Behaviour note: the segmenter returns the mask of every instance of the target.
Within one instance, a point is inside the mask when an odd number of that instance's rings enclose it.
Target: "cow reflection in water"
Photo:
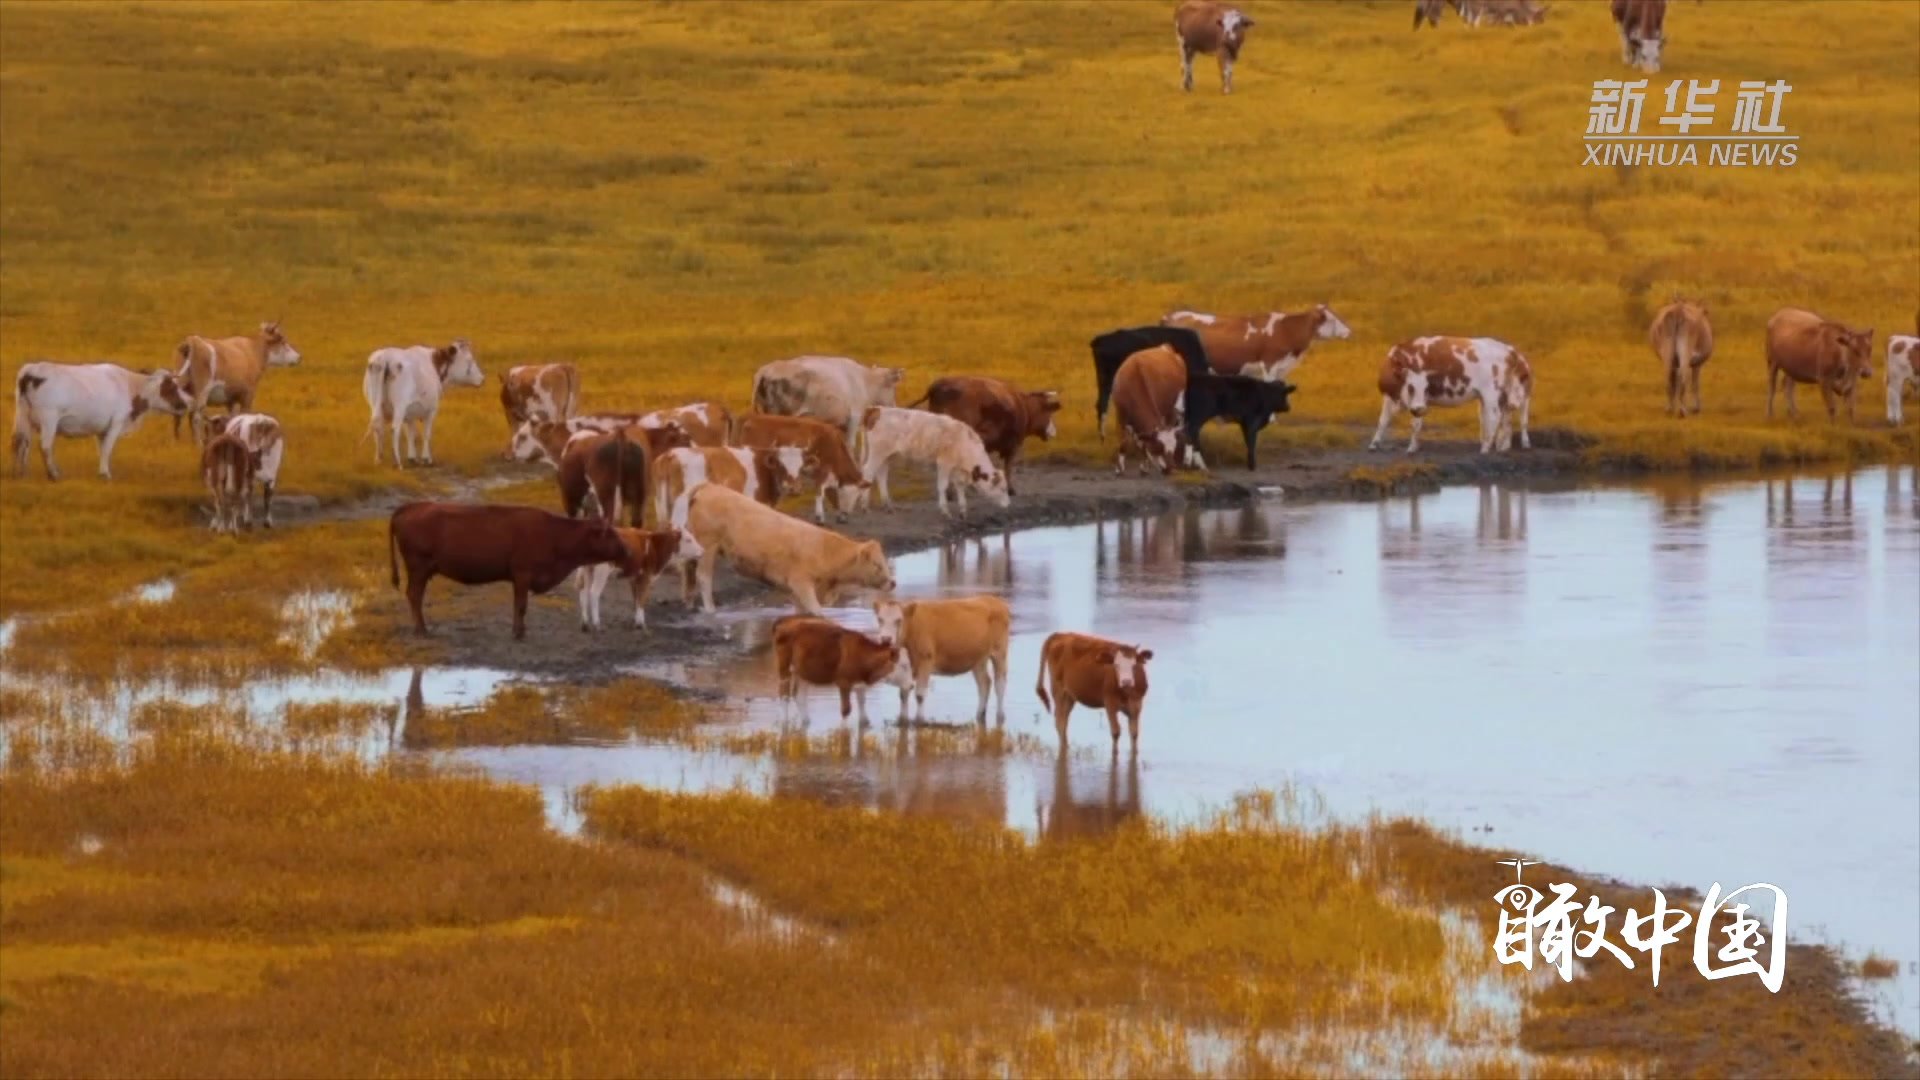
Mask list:
[[[1070,757],[1064,750],[1055,757],[1051,799],[1037,798],[1035,808],[1037,835],[1047,841],[1103,835],[1141,816],[1138,752],[1127,752],[1123,780],[1121,760],[1117,746],[1107,765],[1104,786],[1082,774],[1083,794],[1093,796],[1075,798]],[[1094,791],[1103,786],[1105,790],[1095,796]]]
[[[998,543],[990,546],[988,538],[983,535],[970,541],[960,540],[944,545],[941,549],[936,582],[942,587],[992,588],[1010,592],[1014,585],[1016,568],[1011,547],[1011,531],[1001,533]],[[967,567],[967,555],[970,547],[973,554],[973,565],[970,572]]]
[[[780,758],[774,762],[773,792],[776,797],[797,797],[832,806],[851,806],[995,826],[1007,823],[1006,753],[1003,742],[990,737],[974,740],[971,750],[956,748],[953,735],[901,728],[866,743],[856,739],[853,746],[861,752],[851,760],[828,757]]]
[[[1122,518],[1114,522],[1096,521],[1096,566],[1101,569],[1142,570],[1150,577],[1197,576],[1194,564],[1233,558],[1270,558],[1285,555],[1285,529],[1260,506],[1251,504],[1228,510],[1184,510],[1143,518]],[[1108,533],[1111,528],[1114,542],[1109,546]]]
[[[1853,544],[1859,539],[1854,528],[1853,478],[1851,472],[1806,483],[1820,483],[1821,495],[1817,508],[1803,506],[1796,508],[1796,480],[1790,476],[1766,481],[1766,518],[1770,562],[1776,554],[1790,561],[1785,549],[1806,545]]]

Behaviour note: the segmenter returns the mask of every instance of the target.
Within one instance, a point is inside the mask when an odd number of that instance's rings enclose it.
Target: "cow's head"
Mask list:
[[[657,575],[676,563],[697,561],[704,555],[704,549],[690,530],[676,526],[667,526],[651,533],[648,569]]]
[[[1664,43],[1664,29],[1656,30],[1651,38],[1639,38],[1634,41],[1636,56],[1634,66],[1649,74],[1658,73],[1661,67],[1661,59]]]
[[[189,398],[176,373],[162,369],[157,369],[146,372],[137,397],[143,409],[166,413],[178,417],[187,413],[191,405]]]
[[[1236,52],[1244,40],[1246,32],[1256,25],[1254,20],[1236,8],[1230,8],[1221,14],[1219,26],[1225,44]]]
[[[893,367],[885,368],[869,368],[867,379],[874,404],[890,406],[896,405],[896,392],[905,374],[905,369]]]
[[[1153,656],[1153,651],[1136,645],[1116,647],[1111,656],[1114,684],[1120,710],[1136,723],[1149,686],[1147,663]]]
[[[1849,328],[1843,331],[1843,340],[1846,348],[1850,354],[1852,378],[1865,379],[1870,377],[1872,373],[1871,358],[1874,329],[1854,330]]]
[[[890,593],[897,587],[893,570],[879,541],[870,540],[858,544],[854,554],[851,583],[885,593]]]
[[[271,366],[295,366],[301,361],[301,354],[281,332],[278,320],[260,324],[260,335],[265,351],[265,362]]]
[[[1057,434],[1055,415],[1063,407],[1058,391],[1028,392],[1028,429],[1025,434],[1036,435],[1044,440],[1052,440]]]
[[[434,349],[433,362],[443,384],[451,386],[478,387],[484,385],[485,379],[469,340],[463,338],[454,340],[450,345]]]
[[[1260,400],[1260,405],[1264,413],[1269,416],[1290,411],[1289,395],[1297,390],[1296,386],[1283,382],[1263,382],[1258,383],[1255,388]]]
[[[889,596],[874,601],[872,606],[876,619],[876,636],[882,640],[898,642],[904,640],[904,628],[905,608],[903,604]]]
[[[789,490],[800,486],[802,478],[818,470],[819,462],[817,455],[797,447],[778,447],[771,451],[770,457],[773,465],[771,480],[779,490]]]
[[[1187,460],[1191,453],[1185,434],[1179,427],[1168,427],[1142,441],[1142,448],[1149,461],[1164,474],[1169,474],[1181,463]]]
[[[996,467],[975,465],[968,473],[968,482],[977,490],[997,506],[1004,508],[1010,505],[1010,498],[1007,488],[1007,480],[1004,472]]]
[[[1320,304],[1315,307],[1320,320],[1315,336],[1324,339],[1344,340],[1351,338],[1351,329],[1326,304]]]
[[[659,454],[678,448],[689,448],[694,445],[690,436],[677,420],[665,419],[656,427],[644,429],[647,442],[652,453]]]
[[[1428,406],[1429,375],[1425,370],[1414,369],[1405,371],[1400,388],[1397,404],[1416,417],[1424,417]]]
[[[515,431],[509,449],[509,456],[512,460],[525,463],[544,461],[557,466],[559,453],[570,436],[565,424],[539,420],[529,420],[521,424]]]

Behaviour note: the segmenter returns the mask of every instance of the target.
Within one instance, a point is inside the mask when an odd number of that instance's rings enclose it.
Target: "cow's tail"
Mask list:
[[[1042,649],[1040,665],[1035,687],[1036,693],[1044,708],[1051,710],[1053,705],[1046,687],[1046,681],[1048,670],[1048,655],[1052,641],[1050,637]]]
[[[904,408],[912,409],[930,401],[933,395],[933,386],[931,383],[927,390],[917,399],[906,404]]]
[[[23,469],[31,439],[33,427],[30,416],[31,406],[28,399],[31,392],[45,382],[45,377],[23,369],[16,382],[16,404],[14,425],[10,443],[10,451],[15,459],[17,467]]]
[[[611,509],[604,508],[607,524],[611,527],[619,522],[624,484],[624,475],[628,445],[625,428],[621,427],[616,430],[615,452],[615,476]]]
[[[393,369],[384,359],[377,363],[379,377],[375,377],[375,365],[371,364],[364,381],[364,389],[370,405],[370,416],[368,428],[357,445],[364,445],[369,438],[378,439],[379,422],[390,400],[389,384],[393,376]]]
[[[181,342],[175,351],[179,364],[177,373],[185,382],[190,374],[192,355],[192,338]],[[176,413],[173,418],[173,436],[176,441],[180,438],[182,421],[190,418],[192,412],[191,403],[184,413]]]
[[[562,422],[569,420],[578,415],[579,403],[579,375],[576,367],[570,364],[564,369],[566,386],[566,398],[561,408],[562,414],[561,418]]]

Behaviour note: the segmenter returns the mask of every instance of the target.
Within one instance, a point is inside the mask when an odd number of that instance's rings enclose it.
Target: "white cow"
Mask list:
[[[942,415],[893,407],[874,406],[867,409],[862,422],[868,443],[862,479],[876,485],[883,505],[891,506],[888,479],[891,463],[896,458],[934,466],[936,473],[936,498],[941,513],[946,516],[948,491],[951,486],[957,495],[961,517],[967,515],[967,486],[973,486],[998,507],[1007,507],[1010,501],[1005,474],[993,464],[979,435],[967,424]]]
[[[1889,335],[1885,375],[1886,385],[1887,416],[1890,424],[1899,425],[1904,421],[1903,399],[1909,392],[1920,391],[1920,377],[1915,370],[1916,361],[1920,361],[1920,336],[1908,335]]]
[[[99,476],[111,479],[110,460],[116,441],[136,427],[148,412],[157,411],[181,417],[191,405],[175,373],[165,371],[137,372],[115,364],[68,365],[49,362],[32,362],[21,367],[16,382],[15,420],[11,443],[17,476],[24,475],[31,445],[37,435],[48,479],[58,480],[60,475],[52,453],[56,436],[95,437],[99,440]]]
[[[450,346],[435,348],[427,346],[391,347],[376,350],[369,356],[362,389],[372,412],[366,437],[374,438],[375,460],[379,461],[380,424],[383,420],[391,425],[392,457],[397,468],[409,463],[432,465],[431,433],[445,386],[484,386],[484,376],[467,339],[456,339]],[[407,437],[408,455],[403,461],[399,446],[403,429]],[[415,429],[419,430],[417,455],[415,451]]]
[[[265,527],[273,528],[272,501],[285,451],[285,442],[281,426],[276,418],[263,413],[242,413],[229,416],[208,418],[209,440],[224,434],[233,436],[250,452],[256,455],[259,463],[254,475],[262,485]]]
[[[1412,414],[1412,431],[1407,453],[1416,453],[1427,409],[1431,406],[1453,406],[1476,400],[1481,407],[1480,453],[1489,453],[1496,445],[1503,453],[1510,448],[1516,415],[1522,448],[1531,448],[1528,424],[1532,386],[1530,363],[1517,349],[1496,339],[1430,336],[1394,345],[1379,371],[1378,386],[1384,400],[1379,422],[1368,449],[1378,449],[1395,414],[1403,409]]]
[[[870,406],[895,406],[897,389],[905,369],[869,367],[846,357],[809,355],[773,362],[762,366],[755,374],[753,404],[755,411],[772,415],[815,417],[845,430],[848,449],[858,451],[857,436],[864,411]]]

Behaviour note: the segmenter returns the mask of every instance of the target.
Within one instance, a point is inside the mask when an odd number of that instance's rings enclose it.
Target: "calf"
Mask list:
[[[1832,424],[1837,421],[1837,401],[1844,400],[1850,424],[1855,420],[1854,400],[1858,382],[1871,376],[1871,351],[1872,329],[1856,330],[1803,309],[1783,308],[1772,316],[1767,325],[1768,396],[1767,417],[1774,417],[1774,394],[1784,378],[1788,416],[1798,418],[1794,390],[1797,383],[1818,384]]]
[[[266,528],[273,529],[272,501],[285,451],[285,445],[280,424],[274,417],[256,412],[209,419],[210,437],[228,435],[240,441],[258,459],[257,475],[262,488],[264,520]]]
[[[565,446],[574,436],[585,433],[610,435],[620,430],[637,428],[641,414],[594,414],[587,416],[577,416],[562,422],[529,420],[518,427],[509,443],[508,459],[524,463],[543,462],[556,467]]]
[[[1281,381],[1301,363],[1314,340],[1343,340],[1351,337],[1351,329],[1324,303],[1305,311],[1291,314],[1278,311],[1242,316],[1222,316],[1196,311],[1176,311],[1163,316],[1162,325],[1186,327],[1198,333],[1212,372],[1229,375],[1242,375],[1270,381]]]
[[[1888,422],[1896,426],[1904,422],[1903,400],[1909,394],[1920,390],[1920,375],[1916,375],[1916,362],[1920,360],[1920,335],[1890,335],[1888,339],[1885,378]]]
[[[1199,335],[1190,329],[1164,326],[1150,326],[1115,330],[1093,338],[1090,343],[1096,369],[1097,392],[1096,409],[1098,436],[1104,441],[1107,414],[1114,381],[1121,366],[1136,353],[1162,345],[1172,348],[1181,356],[1190,374],[1206,374],[1212,370]]]
[[[413,501],[396,509],[390,519],[388,548],[393,585],[399,588],[399,565],[404,560],[408,577],[406,591],[417,634],[428,634],[422,606],[426,587],[436,574],[466,585],[512,582],[514,603],[513,636],[524,640],[528,594],[547,592],[583,566],[608,562],[625,563],[630,553],[609,520],[576,521],[532,507]]]
[[[649,429],[663,426],[671,421],[686,431],[691,446],[705,448],[724,447],[728,445],[733,420],[731,412],[719,402],[701,402],[674,408],[657,410],[641,417],[638,422],[640,427]]]
[[[1024,441],[1033,436],[1049,442],[1057,434],[1054,416],[1062,408],[1058,391],[1026,392],[998,379],[969,376],[952,376],[936,379],[921,398],[910,404],[909,408],[925,403],[928,411],[956,419],[974,429],[990,454],[998,455],[1004,464],[1008,495],[1013,495],[1013,464]]]
[[[865,701],[868,688],[891,678],[901,665],[901,650],[891,639],[875,639],[822,618],[806,615],[788,615],[774,622],[772,641],[784,721],[790,706],[798,702],[804,722],[804,703],[799,701],[799,683],[836,686],[840,696],[840,714],[843,722],[857,709],[858,724],[867,725]]]
[[[1191,92],[1193,85],[1193,61],[1196,54],[1217,55],[1223,94],[1231,94],[1233,69],[1248,32],[1256,23],[1237,8],[1210,0],[1183,0],[1176,9],[1174,23],[1181,57],[1183,90]]]
[[[712,580],[715,562],[724,555],[740,574],[786,590],[800,609],[809,614],[822,615],[820,596],[851,588],[891,593],[895,575],[878,541],[856,541],[781,513],[737,492],[709,483],[688,492],[684,513],[676,512],[704,550],[695,570],[705,612],[713,613]]]
[[[217,339],[189,336],[176,347],[177,376],[189,404],[184,413],[197,443],[205,441],[205,409],[210,404],[226,404],[229,415],[250,410],[257,386],[268,367],[297,365],[302,356],[284,336],[277,321],[261,323],[258,334]],[[178,438],[182,414],[175,414],[174,435]]]
[[[1423,337],[1393,346],[1381,368],[1377,382],[1384,401],[1379,422],[1368,449],[1378,449],[1395,414],[1403,408],[1412,414],[1412,433],[1407,453],[1416,453],[1428,406],[1455,406],[1476,399],[1480,405],[1480,453],[1488,453],[1496,443],[1503,453],[1510,448],[1513,431],[1512,415],[1517,412],[1521,446],[1530,449],[1528,422],[1532,384],[1530,365],[1523,355],[1509,345],[1491,338]]]
[[[530,420],[562,422],[572,417],[578,409],[579,377],[576,367],[568,362],[547,364],[514,366],[500,375],[500,400],[510,432]]]
[[[900,685],[900,717],[905,718],[910,687],[916,699],[916,718],[925,721],[925,701],[932,676],[973,675],[979,693],[975,722],[984,725],[990,689],[996,698],[998,722],[1005,724],[1005,699],[1011,615],[1007,603],[996,596],[980,596],[963,598],[913,601],[904,603],[885,598],[873,604],[881,638],[899,642],[911,670],[911,683]]]
[[[822,421],[809,418],[749,414],[736,419],[732,440],[735,445],[754,449],[795,448],[807,455],[810,462],[807,480],[815,486],[814,521],[824,523],[826,495],[833,493],[837,521],[847,521],[849,510],[859,508],[867,496],[869,486],[838,429]]]
[[[1692,413],[1697,414],[1701,411],[1700,385],[1701,368],[1711,355],[1713,348],[1713,334],[1705,305],[1684,300],[1676,296],[1655,314],[1649,330],[1649,341],[1667,373],[1668,391],[1668,415],[1679,417],[1685,415],[1684,390],[1690,381],[1693,397]]]
[[[755,450],[737,447],[691,447],[671,450],[655,458],[653,465],[656,522],[669,523],[671,509],[685,492],[707,482],[717,483],[774,507],[787,491],[796,488],[813,464],[805,452],[791,447]]]
[[[607,583],[615,576],[628,578],[632,585],[635,627],[645,629],[645,606],[653,581],[673,565],[690,563],[700,557],[703,550],[690,533],[678,528],[651,530],[615,527],[629,554],[625,561],[600,563],[579,568],[573,576],[580,607],[582,632],[601,629],[600,600]]]
[[[16,476],[25,476],[30,449],[37,436],[44,470],[51,481],[61,477],[53,452],[56,436],[96,437],[99,444],[98,475],[111,480],[110,458],[119,439],[136,428],[149,412],[158,411],[180,416],[190,405],[174,373],[158,370],[142,373],[114,364],[69,365],[42,361],[23,364],[16,378],[15,416],[11,444]]]
[[[815,417],[843,430],[849,450],[856,449],[860,419],[870,405],[894,406],[897,387],[905,371],[899,368],[868,367],[844,356],[803,356],[766,364],[757,371],[754,379],[753,406],[757,412],[772,415]]]
[[[598,515],[617,521],[622,499],[625,503],[631,527],[640,527],[643,523],[653,459],[658,454],[687,445],[683,431],[673,424],[647,432],[638,428],[617,430],[613,435],[585,432],[575,435],[563,447],[555,474],[566,516],[578,517],[590,492],[595,498]],[[636,441],[628,439],[629,430],[644,437]]]
[[[203,480],[213,499],[211,527],[216,534],[224,532],[237,534],[243,525],[251,530],[251,499],[254,479],[260,456],[232,435],[212,435],[202,451],[201,469]]]
[[[1146,664],[1154,656],[1151,650],[1078,633],[1056,632],[1048,637],[1042,646],[1036,692],[1044,707],[1053,710],[1060,746],[1064,751],[1069,716],[1076,704],[1105,710],[1115,750],[1120,736],[1119,713],[1128,717],[1130,745],[1137,749],[1140,714],[1148,688]]]
[[[1140,471],[1144,474],[1150,461],[1168,475],[1179,462],[1204,469],[1204,464],[1187,438],[1183,416],[1186,387],[1190,376],[1184,361],[1172,348],[1163,345],[1137,353],[1124,363],[1115,378],[1113,401],[1122,428],[1114,460],[1116,474],[1124,472],[1126,452],[1130,444],[1139,448],[1143,454]]]
[[[891,508],[889,481],[891,464],[896,458],[935,467],[936,502],[943,516],[949,515],[947,503],[950,488],[957,496],[961,517],[967,514],[967,488],[971,486],[997,506],[1005,508],[1010,502],[1005,474],[994,466],[978,434],[966,424],[946,416],[900,408],[875,406],[868,409],[862,421],[868,438],[863,480],[877,487],[882,503]]]
[[[1215,419],[1227,419],[1237,424],[1243,437],[1249,470],[1257,469],[1256,450],[1258,435],[1276,414],[1290,412],[1289,395],[1298,388],[1285,382],[1268,382],[1243,376],[1189,375],[1184,404],[1186,440],[1198,448],[1202,426]]]
[[[376,463],[380,461],[380,424],[389,424],[393,464],[400,469],[408,463],[432,466],[431,435],[444,389],[451,386],[483,387],[485,377],[467,339],[457,339],[447,346],[384,347],[369,354],[363,381],[363,394],[370,408],[369,427],[362,440],[373,439]],[[407,444],[407,458],[401,458],[401,439],[404,431]]]
[[[1622,42],[1622,62],[1650,74],[1659,72],[1664,41],[1664,20],[1668,0],[1612,0],[1610,10]]]

